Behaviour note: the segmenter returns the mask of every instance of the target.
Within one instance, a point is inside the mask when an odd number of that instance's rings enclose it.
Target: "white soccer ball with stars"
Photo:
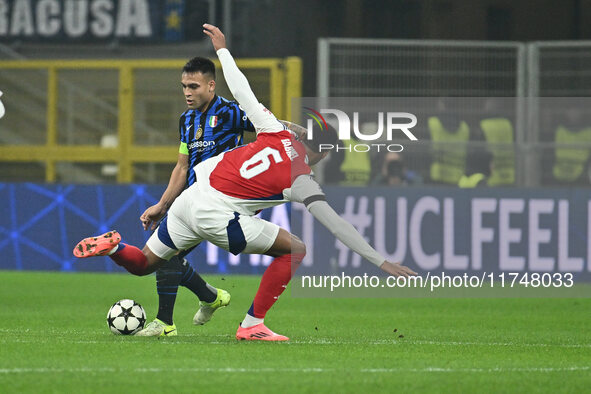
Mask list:
[[[146,321],[146,315],[142,306],[133,300],[128,299],[124,299],[115,303],[110,309],[107,316],[107,321],[110,331],[117,335],[132,335],[139,331],[143,328]]]

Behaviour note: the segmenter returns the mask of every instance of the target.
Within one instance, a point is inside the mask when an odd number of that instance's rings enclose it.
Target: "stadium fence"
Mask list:
[[[556,144],[552,129],[544,129],[545,122],[563,108],[551,101],[553,108],[541,108],[539,97],[591,97],[591,41],[536,42],[532,43],[509,42],[471,41],[362,39],[326,38],[318,40],[317,97],[482,97],[514,99],[513,142],[509,144],[494,144],[471,140],[468,144],[468,150],[475,150],[487,146],[492,150],[502,150],[513,153],[515,164],[515,182],[506,185],[523,186],[536,186],[556,183],[546,163],[554,161],[555,151],[560,148],[585,155],[591,150],[591,141],[574,144]],[[428,174],[426,155],[433,151],[430,141],[424,141],[408,159],[408,166]],[[573,103],[563,99],[562,103]]]
[[[170,164],[176,161],[178,149],[178,119],[185,107],[179,84],[180,71],[187,60],[62,60],[0,61],[0,85],[4,94],[3,102],[6,107],[6,115],[0,123],[0,170],[4,181],[24,181],[92,183],[166,182],[170,174]],[[260,100],[281,118],[290,118],[291,98],[301,96],[301,59],[294,57],[283,58],[245,59],[237,60],[238,66],[244,71]],[[223,96],[231,97],[220,72],[217,79],[217,93]]]

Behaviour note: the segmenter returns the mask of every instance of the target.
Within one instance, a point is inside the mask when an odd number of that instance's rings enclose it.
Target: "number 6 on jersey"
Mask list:
[[[268,156],[272,156],[275,163],[279,163],[283,161],[279,151],[270,147],[266,147],[255,154],[249,159],[244,162],[240,169],[240,173],[242,177],[246,179],[250,179],[266,171],[270,168],[271,162]]]

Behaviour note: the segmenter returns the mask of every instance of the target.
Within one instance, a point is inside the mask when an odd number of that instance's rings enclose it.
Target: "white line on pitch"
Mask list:
[[[531,343],[495,342],[472,342],[450,341],[407,340],[380,340],[358,341],[327,339],[319,338],[308,340],[292,340],[284,344],[287,345],[424,345],[447,346],[479,346],[502,347],[547,347],[570,348],[591,348],[591,344],[573,344]],[[101,340],[68,339],[67,337],[40,338],[38,339],[5,337],[0,339],[0,343],[4,344],[15,343],[28,343],[32,344],[47,343],[86,344],[109,344],[114,343],[109,339]],[[208,341],[201,339],[195,342],[191,340],[191,337],[175,337],[173,338],[160,340],[158,344],[169,345],[185,345],[188,343],[195,343],[217,345],[227,345],[235,341],[226,342],[217,340]],[[134,341],[127,343],[132,344],[138,343]],[[146,337],[147,341],[153,340]],[[120,345],[126,342],[119,342]]]
[[[139,368],[131,369],[105,368],[0,368],[0,374],[50,373],[98,373],[102,372],[107,373],[119,372],[134,373],[161,373],[159,372],[182,373],[279,373],[283,372],[290,373],[325,373],[329,372],[346,373],[436,373],[509,373],[513,372],[544,373],[567,372],[587,371],[591,369],[589,366],[575,366],[573,367],[535,367],[525,368],[443,368],[437,367],[415,368],[390,368],[358,369],[314,368]]]

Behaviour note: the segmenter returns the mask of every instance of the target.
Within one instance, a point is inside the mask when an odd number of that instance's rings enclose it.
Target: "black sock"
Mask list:
[[[217,297],[217,290],[206,282],[203,279],[198,273],[196,273],[187,261],[183,259],[183,275],[180,284],[185,287],[192,291],[201,301],[209,303],[214,301]]]
[[[159,307],[157,317],[160,320],[169,325],[173,325],[173,316],[174,306],[179,285],[183,276],[185,273],[185,269],[183,265],[183,260],[177,256],[175,256],[170,259],[168,263],[156,271],[157,286],[157,290],[159,298]]]

